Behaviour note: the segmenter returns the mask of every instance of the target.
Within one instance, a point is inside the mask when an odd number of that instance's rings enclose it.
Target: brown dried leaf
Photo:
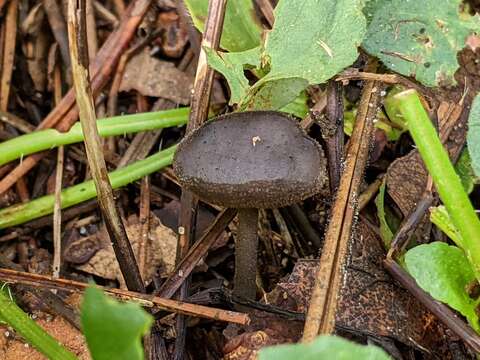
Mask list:
[[[362,336],[383,336],[417,348],[421,346],[435,353],[442,351],[442,356],[446,344],[442,329],[435,317],[427,311],[405,290],[397,286],[383,268],[382,261],[385,256],[381,241],[367,225],[360,221],[352,239],[351,258],[346,268],[345,278],[337,311],[337,328]],[[246,327],[230,326],[223,332],[228,341],[224,349],[226,359],[245,360],[255,359],[258,350],[264,346],[299,341],[303,328],[303,323],[299,321],[286,320],[265,312],[255,311],[251,314],[252,322]],[[299,260],[287,280],[279,283],[272,292],[268,294],[266,302],[287,310],[306,313],[314,281],[318,260]]]
[[[183,105],[189,104],[194,79],[183,72],[177,69],[173,63],[160,60],[150,56],[148,49],[146,49],[132,58],[127,64],[120,88],[120,91],[125,91],[136,90],[145,96],[158,97],[164,98]]]
[[[386,179],[387,189],[388,193],[397,205],[404,216],[408,216],[412,212],[426,187],[427,173],[418,151],[414,150],[408,154],[394,161],[388,168]]]
[[[145,281],[150,282],[157,269],[160,276],[165,277],[173,270],[175,261],[176,251],[177,237],[174,231],[163,225],[157,217],[152,215],[150,219],[150,229],[149,240],[146,245],[147,251],[147,256],[145,269],[146,273],[142,274]],[[93,236],[98,243],[99,250],[84,264],[74,266],[79,270],[111,280],[119,280],[123,285],[123,279],[112,247],[105,229],[103,229]],[[141,226],[136,215],[133,215],[128,218],[126,225],[126,230],[136,257],[138,258],[138,250],[141,233]],[[73,244],[68,247],[66,257],[74,257],[79,260],[81,252],[75,241]],[[87,242],[84,238],[78,241],[84,241],[87,245],[86,251],[91,251],[91,243],[92,237]]]
[[[431,334],[442,334],[443,330],[436,319],[410,294],[405,290],[396,285],[383,268],[382,262],[385,256],[381,239],[377,235],[365,222],[360,221],[351,240],[352,247],[350,257],[346,265],[344,283],[338,305],[336,321],[336,325],[351,332],[367,335],[372,334],[393,339],[414,347],[420,346],[433,352],[438,351],[441,345],[445,345],[445,339],[437,335],[433,340]]]

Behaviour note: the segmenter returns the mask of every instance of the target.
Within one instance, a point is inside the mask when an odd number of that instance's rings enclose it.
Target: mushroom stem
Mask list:
[[[234,288],[234,295],[250,300],[254,300],[256,295],[256,281],[257,253],[258,239],[257,235],[258,213],[258,209],[254,208],[246,208],[244,209],[239,209],[238,213],[239,223],[237,240],[235,246],[235,265]]]

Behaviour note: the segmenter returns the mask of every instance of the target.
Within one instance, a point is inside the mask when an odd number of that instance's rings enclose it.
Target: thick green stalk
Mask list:
[[[124,134],[182,125],[187,124],[190,107],[154,112],[112,117],[98,120],[98,129],[100,136],[104,137],[122,135]],[[54,129],[50,129],[42,130],[19,136],[10,140],[0,143],[0,166],[18,158],[37,152],[61,146],[83,141],[83,134],[81,126],[78,121],[68,132],[62,133]]]
[[[43,354],[49,359],[54,360],[77,360],[76,356],[65,348],[55,339],[44,330],[10,299],[3,289],[0,292],[0,319],[8,324],[30,344]]]
[[[476,276],[480,281],[480,221],[463,187],[460,179],[451,163],[447,152],[440,141],[436,131],[415,90],[406,90],[394,96],[394,101],[398,102],[398,108],[406,121],[409,131],[431,176],[442,201],[461,236],[463,249],[474,270]]]
[[[109,173],[109,178],[113,189],[115,189],[126,185],[171,164],[176,146],[173,146],[145,159],[134,163],[125,167]],[[53,210],[55,200],[53,195],[47,195],[23,204],[19,204],[0,210],[0,229],[21,224],[40,217],[51,214]],[[91,180],[73,186],[62,191],[61,196],[61,202],[62,208],[67,208],[93,198],[96,196],[96,190],[93,181]]]

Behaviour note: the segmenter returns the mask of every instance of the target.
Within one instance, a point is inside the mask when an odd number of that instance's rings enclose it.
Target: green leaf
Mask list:
[[[454,241],[457,246],[463,248],[462,242],[462,238],[458,230],[453,223],[444,205],[441,205],[436,207],[430,208],[430,221],[434,224],[450,238],[450,239]]]
[[[268,36],[265,44],[264,63],[269,63],[271,70],[260,82],[288,78],[304,78],[311,84],[321,84],[355,61],[358,55],[357,48],[363,39],[366,29],[366,21],[362,12],[363,0],[280,0],[275,9],[275,24]]]
[[[240,52],[251,49],[260,45],[261,39],[261,34],[262,30],[256,17],[252,0],[228,0],[221,40],[221,47],[231,52]],[[208,0],[185,0],[185,4],[189,10],[195,26],[202,32],[203,32],[208,10]]]
[[[363,10],[363,14],[364,13],[367,20],[367,25],[369,25],[374,15],[378,9],[379,7],[383,6],[383,4],[391,0],[367,0],[367,1]]]
[[[446,303],[466,317],[471,326],[478,332],[480,332],[479,319],[475,310],[476,302],[470,298],[466,290],[467,286],[476,278],[469,262],[461,249],[455,246],[450,246],[439,241],[414,247],[405,254],[405,262],[407,270],[415,279],[419,286],[437,300]]]
[[[366,346],[360,345],[336,336],[319,336],[313,342],[306,344],[299,344],[279,345],[265,348],[260,350],[259,355],[259,360],[328,360],[332,359],[339,360],[349,360],[353,359],[360,360],[389,360],[390,358],[383,350],[375,346],[370,345]]]
[[[302,119],[306,117],[308,113],[309,109],[307,102],[308,101],[308,97],[305,91],[302,91],[299,96],[294,99],[293,101],[278,110],[280,111],[291,114],[297,117]]]
[[[455,84],[454,74],[459,66],[456,57],[458,52],[464,47],[467,36],[474,30],[480,30],[478,17],[472,17],[459,13],[461,0],[426,0],[422,1],[408,0],[391,0],[389,1],[375,1],[368,7],[376,11],[369,25],[367,35],[364,41],[363,46],[369,53],[381,59],[384,64],[392,70],[407,76],[412,76],[425,85],[429,86],[450,85]]]
[[[384,180],[379,189],[378,195],[375,200],[375,204],[377,209],[377,215],[379,220],[380,226],[380,234],[386,249],[389,249],[394,235],[390,228],[386,218],[384,203],[385,191],[386,185]]]
[[[471,109],[469,115],[468,121],[467,144],[469,153],[471,158],[473,170],[477,176],[480,176],[480,94],[477,94],[472,104]]]
[[[148,331],[154,319],[139,306],[141,305],[130,303],[121,303],[103,294],[102,291],[94,287],[90,287],[85,292],[82,308],[81,318],[83,331],[92,357],[96,360],[140,360],[144,358],[143,348],[141,342],[142,336]]]
[[[295,100],[303,90],[307,87],[308,83],[305,79],[299,78],[289,78],[285,79],[280,79],[273,81],[269,81],[259,88],[242,108],[249,110],[278,110]]]
[[[241,52],[232,52],[230,53],[218,52],[206,47],[204,49],[206,52],[208,64],[214,69],[222,74],[226,79],[229,85],[231,93],[230,104],[236,104],[242,101],[245,97],[250,87],[247,79],[244,74],[244,69],[251,67],[260,67],[260,57],[261,51],[259,46],[255,48]]]

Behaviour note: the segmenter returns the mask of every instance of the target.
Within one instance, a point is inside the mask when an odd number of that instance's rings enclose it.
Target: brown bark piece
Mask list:
[[[127,64],[119,90],[122,91],[136,90],[145,96],[157,97],[164,98],[183,105],[189,104],[190,100],[193,83],[193,78],[176,68],[174,64],[169,62],[160,60],[155,58],[150,55],[148,49],[146,49],[131,59]]]

